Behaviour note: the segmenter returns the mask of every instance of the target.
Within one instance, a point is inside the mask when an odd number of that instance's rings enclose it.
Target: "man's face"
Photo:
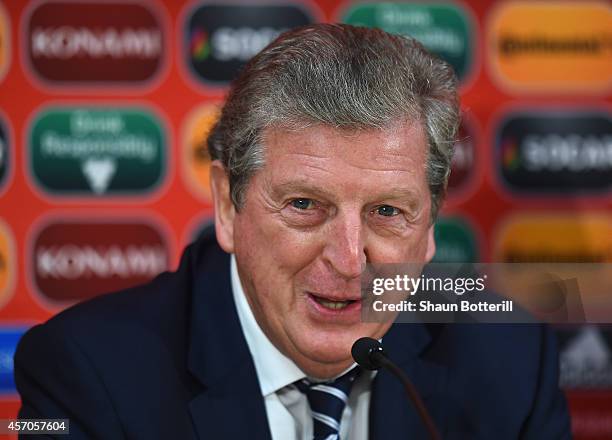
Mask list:
[[[321,378],[336,375],[351,364],[350,348],[357,338],[368,336],[378,339],[388,330],[390,323],[361,323],[360,278],[366,263],[426,262],[431,259],[435,250],[430,215],[431,205],[425,170],[427,143],[421,123],[395,123],[386,130],[344,131],[320,125],[297,131],[272,128],[264,132],[265,166],[250,179],[243,208],[236,213],[229,201],[226,178],[219,164],[214,164],[213,180],[217,211],[217,234],[224,250],[235,253],[242,285],[257,321],[270,340],[308,374]]]

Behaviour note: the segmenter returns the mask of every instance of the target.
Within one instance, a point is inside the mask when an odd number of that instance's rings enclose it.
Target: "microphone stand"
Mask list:
[[[371,352],[371,357],[382,366],[389,370],[392,374],[398,378],[404,387],[408,396],[415,406],[429,434],[429,437],[433,440],[441,440],[440,435],[423,402],[414,386],[402,369],[401,369],[386,357],[383,352],[379,351]]]

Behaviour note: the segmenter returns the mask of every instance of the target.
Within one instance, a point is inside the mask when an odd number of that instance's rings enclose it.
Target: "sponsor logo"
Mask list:
[[[10,48],[11,48],[9,20],[4,8],[0,2],[0,80],[2,80],[7,71],[10,60]]]
[[[9,158],[10,152],[9,143],[10,141],[8,131],[6,126],[2,118],[0,118],[0,193],[8,179],[8,175],[10,174],[10,156]]]
[[[202,61],[207,59],[210,55],[210,45],[208,39],[208,35],[206,31],[200,28],[195,28],[192,33],[190,40],[190,48],[192,59],[196,61]]]
[[[36,116],[29,135],[30,168],[36,182],[42,189],[55,195],[71,196],[80,195],[101,197],[119,195],[134,195],[151,192],[160,185],[166,173],[167,150],[166,137],[161,121],[152,113],[144,109],[133,108],[56,107],[42,111]]]
[[[436,247],[436,252],[432,261],[435,263],[453,263],[476,262],[478,259],[478,254],[475,235],[474,232],[462,218],[441,218],[436,221],[434,232]]]
[[[494,71],[503,84],[518,90],[541,92],[602,91],[609,90],[612,82],[612,9],[608,3],[595,1],[583,2],[574,1],[556,2],[539,2],[513,1],[504,3],[493,16],[489,30],[490,53],[489,58]]]
[[[543,296],[534,301],[533,289],[522,289],[521,296],[526,304],[531,304],[545,314],[536,313],[541,317],[547,316],[559,322],[610,322],[610,304],[606,299],[612,280],[612,272],[609,264],[612,260],[612,217],[607,213],[573,213],[567,212],[517,215],[512,217],[496,235],[492,261],[508,263],[525,263],[513,265],[512,273],[520,274],[530,267],[542,267],[544,271],[539,277],[538,283],[543,286],[548,285],[542,292]],[[521,291],[520,284],[515,284],[514,288],[508,291],[511,296],[517,291]],[[508,286],[500,285],[502,291]]]
[[[16,389],[14,379],[14,369],[13,358],[18,343],[23,334],[27,331],[27,327],[0,327],[0,394],[12,394],[16,392]]]
[[[612,262],[612,216],[591,214],[577,215],[564,214],[552,215],[534,215],[516,216],[501,229],[495,248],[495,261],[513,263],[607,263]]]
[[[219,115],[220,107],[215,105],[206,105],[195,110],[186,120],[183,130],[184,169],[185,169],[187,181],[197,194],[208,201],[212,200],[209,183],[210,173],[210,164],[211,160],[208,151],[206,140],[211,129]]]
[[[611,387],[583,387],[575,389],[566,389],[565,393],[567,397],[569,409],[571,416],[572,433],[575,439],[601,439],[612,438],[612,408],[609,404],[612,399],[612,391]]]
[[[381,3],[366,3],[352,6],[343,16],[342,21],[354,25],[380,28],[388,32],[409,36],[419,40],[425,47],[451,64],[460,79],[464,79],[470,71],[473,60],[473,41],[472,28],[469,23],[466,13],[456,5],[445,4]]]
[[[15,250],[12,236],[8,227],[0,220],[0,306],[5,304],[12,294],[15,276],[15,263],[16,261]]]
[[[461,122],[454,147],[454,152],[451,167],[451,173],[449,177],[448,186],[449,197],[453,197],[454,194],[464,190],[473,177],[475,169],[475,146],[474,131],[471,124],[467,123],[464,117]]]
[[[608,192],[612,187],[612,119],[605,113],[550,112],[542,113],[518,114],[507,117],[498,127],[496,139],[497,165],[504,183],[514,190],[534,192],[556,192],[564,194],[571,192]]]
[[[612,388],[612,329],[588,325],[576,329],[566,330],[559,330],[557,334],[559,339],[560,353],[560,385],[565,389],[604,388]]]
[[[311,14],[300,7],[291,5],[236,5],[206,4],[198,7],[188,16],[185,26],[184,56],[187,64],[197,79],[224,85],[234,78],[241,67],[251,58],[285,30],[314,22]]]
[[[86,84],[97,83],[115,84],[124,82],[137,85],[144,81],[151,80],[160,70],[165,50],[164,35],[161,23],[146,2],[126,2],[112,1],[98,2],[56,1],[52,0],[37,4],[31,11],[25,23],[24,47],[29,64],[38,77],[47,82],[69,82]]]
[[[54,304],[62,305],[67,303],[86,299],[104,293],[122,289],[146,282],[169,267],[169,252],[167,244],[160,231],[149,224],[136,222],[90,221],[65,221],[51,222],[39,231],[33,239],[31,259],[31,270],[36,288],[44,298]]]

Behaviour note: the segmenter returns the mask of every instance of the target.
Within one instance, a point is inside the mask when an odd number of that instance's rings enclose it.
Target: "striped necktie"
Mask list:
[[[327,382],[312,382],[307,379],[303,379],[295,383],[298,389],[306,394],[309,402],[313,419],[313,440],[339,440],[340,436],[340,425],[342,414],[347,403],[351,387],[360,372],[360,368],[354,368],[342,376],[333,381]]]

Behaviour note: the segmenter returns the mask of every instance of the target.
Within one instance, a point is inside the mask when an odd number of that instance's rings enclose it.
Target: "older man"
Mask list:
[[[414,325],[362,322],[359,278],[367,263],[428,262],[434,254],[433,224],[445,192],[459,114],[455,78],[448,65],[427,53],[418,42],[376,30],[340,25],[314,25],[285,33],[251,60],[232,87],[219,120],[208,139],[212,159],[211,182],[214,199],[216,239],[206,235],[186,250],[177,272],[163,274],[149,284],[81,304],[32,329],[21,341],[15,360],[16,381],[23,400],[20,418],[69,418],[73,438],[328,439],[425,439],[425,430],[399,384],[385,372],[374,374],[356,368],[349,352],[355,339],[366,336],[384,340],[387,352],[413,380],[444,439],[554,439],[570,437],[566,404],[557,384],[556,353],[550,332],[541,326]]]

